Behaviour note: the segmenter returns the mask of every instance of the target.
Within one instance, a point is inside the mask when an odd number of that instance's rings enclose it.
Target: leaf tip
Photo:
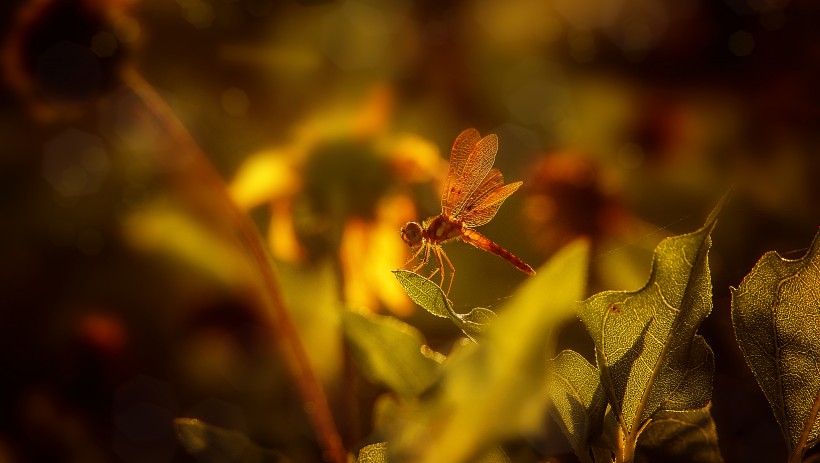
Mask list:
[[[710,234],[713,228],[715,227],[719,214],[730,200],[733,194],[733,188],[729,188],[718,201],[717,205],[714,207],[708,216],[703,229],[708,229]]]

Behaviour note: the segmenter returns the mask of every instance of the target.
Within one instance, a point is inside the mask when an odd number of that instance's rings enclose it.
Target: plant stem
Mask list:
[[[617,437],[616,462],[619,463],[632,463],[634,459],[634,454],[637,435],[630,434],[624,435],[624,431],[622,427],[618,425]]]
[[[227,194],[227,189],[223,181],[187,131],[163,100],[135,69],[129,68],[122,72],[122,80],[141,100],[147,108],[163,125],[180,149],[191,157],[190,165],[182,175],[195,176],[196,180],[210,185],[210,190],[217,196],[218,206],[238,229],[238,237],[259,272],[263,289],[262,298],[267,309],[263,315],[272,333],[271,337],[277,344],[294,379],[323,452],[323,460],[338,463],[346,463],[346,453],[334,422],[326,395],[310,364],[297,329],[285,304],[261,238],[255,226]]]

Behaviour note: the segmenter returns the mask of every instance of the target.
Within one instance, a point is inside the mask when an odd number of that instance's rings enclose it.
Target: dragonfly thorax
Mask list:
[[[460,237],[462,229],[462,224],[451,220],[443,214],[424,222],[424,237],[429,241],[433,243],[442,243]]]

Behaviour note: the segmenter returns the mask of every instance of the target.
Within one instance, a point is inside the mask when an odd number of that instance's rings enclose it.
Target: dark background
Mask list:
[[[783,461],[786,449],[774,417],[735,344],[728,294],[768,249],[794,259],[803,255],[820,223],[820,130],[820,5],[806,0],[624,0],[617,2],[550,0],[419,2],[223,0],[54,1],[8,1],[1,5],[4,83],[0,92],[0,362],[0,461],[189,461],[174,438],[170,419],[186,415],[243,432],[265,446],[279,448],[296,461],[313,461],[319,455],[309,423],[259,308],[254,277],[235,241],[235,224],[226,218],[222,186],[198,160],[203,153],[269,242],[285,295],[318,375],[325,386],[348,449],[355,450],[368,435],[370,410],[379,390],[357,377],[340,352],[337,309],[343,304],[396,315],[422,330],[434,347],[445,351],[458,334],[450,323],[413,310],[389,275],[408,255],[397,234],[402,223],[439,213],[437,193],[452,139],[467,126],[500,136],[498,166],[509,179],[526,182],[482,232],[536,267],[572,238],[585,234],[594,242],[589,291],[638,288],[646,280],[652,248],[665,236],[695,230],[724,193],[732,188],[734,198],[721,214],[711,255],[715,308],[700,330],[716,354],[713,412],[726,462]],[[458,308],[499,307],[525,276],[503,262],[460,243],[445,248],[458,269],[451,297]],[[560,343],[591,356],[592,345],[579,322],[562,332]],[[155,91],[182,125],[158,116],[134,88]],[[545,452],[573,461],[561,439]],[[122,75],[136,71],[144,80],[139,87]]]

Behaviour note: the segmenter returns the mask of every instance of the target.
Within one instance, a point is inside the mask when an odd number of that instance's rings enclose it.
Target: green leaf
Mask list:
[[[485,333],[490,324],[497,318],[497,315],[492,311],[488,309],[479,307],[480,308],[475,308],[466,314],[456,314],[459,321],[455,323],[468,337],[474,340]]]
[[[596,345],[596,357],[603,387],[623,434],[624,442],[618,443],[631,452],[644,425],[658,412],[664,410],[686,411],[704,407],[710,399],[714,363],[712,351],[696,330],[712,308],[711,282],[708,264],[711,231],[715,224],[718,207],[712,214],[704,227],[693,233],[664,239],[656,248],[649,280],[643,288],[635,292],[609,291],[591,296],[580,308],[580,316]]]
[[[496,318],[496,314],[487,308],[476,308],[466,314],[460,314],[454,311],[451,303],[437,284],[427,278],[408,270],[394,270],[394,274],[411,299],[433,315],[444,318],[448,318],[471,339],[474,340],[485,332],[490,322]]]
[[[382,442],[369,445],[361,449],[356,463],[388,463],[388,451],[386,442]],[[511,463],[505,452],[499,447],[494,447],[485,455],[476,461],[476,463]]]
[[[601,432],[606,408],[605,397],[600,383],[598,370],[579,354],[570,350],[565,350],[550,362],[550,397],[552,402],[551,413],[564,433],[581,462],[590,463],[590,440]]]
[[[417,397],[437,380],[439,363],[423,354],[424,340],[421,334],[414,328],[394,318],[374,315],[366,315],[349,311],[343,311],[343,325],[345,337],[348,341],[355,359],[366,376],[376,383],[385,385],[400,396],[407,398]]]
[[[388,463],[387,450],[387,442],[381,442],[379,443],[373,444],[363,447],[359,452],[357,463]]]
[[[681,412],[662,411],[655,414],[651,422],[642,433],[638,441],[638,453],[649,462],[661,461],[671,463],[686,463],[695,461],[705,463],[719,463],[723,461],[720,452],[716,427],[710,412],[711,404],[693,411]]]
[[[268,463],[285,462],[288,460],[277,452],[260,447],[238,431],[229,430],[206,424],[196,419],[180,418],[174,420],[178,439],[187,452],[199,462],[204,463]]]
[[[554,347],[552,332],[556,326],[574,315],[575,305],[583,296],[586,278],[588,244],[584,241],[577,241],[567,246],[533,276],[527,280],[508,302],[503,312],[487,329],[480,344],[471,344],[450,355],[443,365],[443,376],[435,388],[418,403],[406,405],[401,425],[388,436],[392,446],[391,450],[403,461],[456,463],[471,460],[508,436],[540,431],[549,399],[546,381],[547,362]]]
[[[394,270],[393,273],[398,281],[404,288],[410,298],[417,304],[432,314],[439,317],[446,318],[453,318],[453,309],[449,301],[440,287],[429,279],[409,270]]]
[[[820,421],[817,416],[820,409],[820,233],[817,234],[806,256],[797,260],[785,260],[775,252],[766,253],[736,289],[732,289],[732,317],[737,339],[746,359],[774,412],[794,461],[799,461],[806,450],[817,443],[820,438]]]

